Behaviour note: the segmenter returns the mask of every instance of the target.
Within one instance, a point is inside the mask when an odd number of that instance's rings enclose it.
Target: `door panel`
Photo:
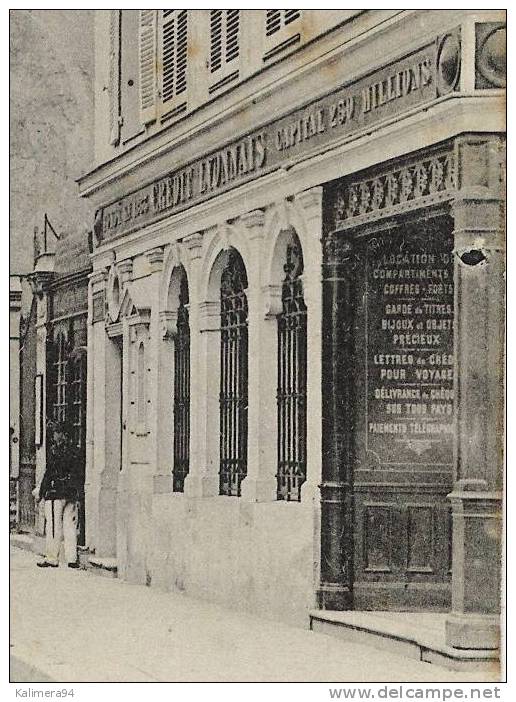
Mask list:
[[[365,237],[359,243],[360,268],[357,278],[357,305],[355,323],[355,367],[357,382],[356,393],[354,458],[354,520],[355,528],[353,600],[355,609],[447,609],[450,601],[449,543],[451,538],[448,494],[451,490],[454,435],[453,393],[453,272],[451,220],[445,216],[402,226]]]

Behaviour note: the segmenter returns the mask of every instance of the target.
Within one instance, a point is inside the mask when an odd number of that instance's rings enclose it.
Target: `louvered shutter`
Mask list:
[[[266,10],[266,37],[276,33],[283,27],[293,22],[299,18],[301,14],[301,10]]]
[[[110,48],[109,97],[110,105],[109,109],[110,115],[110,144],[117,145],[120,139],[120,62],[120,10],[110,10]]]
[[[141,120],[144,125],[156,120],[156,10],[140,10],[139,45],[140,89],[140,110]]]
[[[222,61],[222,10],[210,10],[210,70],[212,73],[220,69]]]
[[[240,20],[240,10],[236,9],[226,10],[226,64],[238,58],[239,54],[239,42]]]
[[[185,92],[187,87],[187,79],[188,19],[186,10],[162,10],[162,102],[166,103]]]
[[[225,65],[238,58],[239,52],[240,10],[210,10],[210,70],[213,74]]]

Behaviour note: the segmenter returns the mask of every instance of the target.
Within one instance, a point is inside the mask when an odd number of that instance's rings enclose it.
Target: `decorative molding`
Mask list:
[[[159,272],[163,269],[164,251],[162,247],[157,247],[146,252],[148,262],[151,273]]]
[[[121,261],[116,264],[116,270],[118,274],[121,286],[123,286],[132,279],[133,265],[132,259],[126,259]]]
[[[265,220],[265,215],[264,211],[260,209],[256,209],[241,215],[240,220],[249,231],[249,235],[251,239],[263,236]]]
[[[36,271],[28,275],[28,279],[33,293],[40,299],[47,293],[54,277],[54,273],[50,271]]]
[[[181,243],[184,245],[188,252],[191,261],[201,258],[202,254],[203,234],[200,232],[196,232],[189,235],[182,239]]]
[[[439,95],[444,95],[458,89],[461,69],[461,41],[460,28],[447,34],[438,40],[437,63],[437,86]]]
[[[159,315],[160,323],[161,334],[161,338],[165,340],[170,340],[174,339],[177,333],[177,320],[178,316],[177,311],[161,311]]]
[[[342,229],[372,221],[381,217],[392,216],[413,209],[414,205],[427,206],[453,197],[456,189],[456,164],[454,154],[450,151],[427,156],[398,167],[394,166],[387,170],[378,170],[376,174],[360,179],[349,179],[337,193],[334,206],[334,229]]]
[[[475,23],[475,89],[506,88],[506,50],[507,46],[506,25],[500,22]]]

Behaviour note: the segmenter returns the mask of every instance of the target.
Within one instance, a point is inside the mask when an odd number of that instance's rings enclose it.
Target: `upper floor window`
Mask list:
[[[140,113],[142,124],[149,124],[159,118],[166,118],[185,112],[188,86],[188,10],[139,10],[139,65]]]
[[[281,52],[298,44],[301,40],[300,20],[301,16],[301,10],[265,10],[265,42],[263,60],[266,61],[276,56]]]
[[[228,10],[210,10],[210,69],[211,73],[217,72],[227,64],[234,62],[238,59],[240,50],[240,10],[236,9]]]
[[[301,10],[266,10],[266,35],[271,36],[299,18],[301,14]]]

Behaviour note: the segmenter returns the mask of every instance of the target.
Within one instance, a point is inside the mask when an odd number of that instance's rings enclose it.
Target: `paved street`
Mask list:
[[[99,681],[159,681],[163,682],[196,681],[314,681],[353,682],[382,681],[455,682],[496,680],[483,674],[458,673],[354,644],[348,644],[328,636],[235,612],[180,595],[100,577],[84,571],[74,571],[63,568],[41,570],[36,567],[36,555],[13,547],[11,553],[11,653],[13,660],[13,682],[50,680],[62,682]]]

